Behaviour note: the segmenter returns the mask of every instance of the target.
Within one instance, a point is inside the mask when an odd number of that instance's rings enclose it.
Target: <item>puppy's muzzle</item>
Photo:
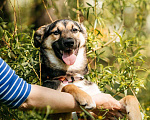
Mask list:
[[[73,65],[75,62],[77,57],[78,51],[79,47],[78,49],[79,43],[77,46],[77,42],[74,38],[68,37],[64,37],[66,38],[61,38],[53,43],[52,46],[52,47],[54,51],[56,56],[60,59],[66,64],[69,65]]]
[[[63,43],[65,47],[69,49],[73,48],[74,44],[74,39],[70,38],[66,38],[68,39],[63,39]]]

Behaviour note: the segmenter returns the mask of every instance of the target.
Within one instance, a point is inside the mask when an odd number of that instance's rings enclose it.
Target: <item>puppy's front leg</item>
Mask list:
[[[127,113],[128,119],[131,120],[142,120],[142,119],[139,107],[139,103],[138,100],[133,96],[129,95],[125,97],[120,100],[121,105],[123,105],[123,108],[124,106]]]
[[[95,103],[92,99],[91,96],[90,96],[85,92],[80,89],[76,86],[72,84],[68,85],[67,85],[62,88],[62,92],[66,92],[72,94],[74,98],[75,98],[77,102],[79,102],[80,105],[85,106],[85,109],[91,109],[96,108],[96,104]]]

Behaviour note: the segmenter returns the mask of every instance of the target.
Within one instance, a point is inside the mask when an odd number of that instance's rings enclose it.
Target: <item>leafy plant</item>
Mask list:
[[[140,0],[136,1],[124,0],[107,0],[103,1],[94,0],[93,3],[86,2],[86,5],[85,5],[77,0],[77,8],[72,8],[66,4],[67,2],[71,5],[70,1],[66,1],[65,5],[69,11],[68,16],[74,20],[78,20],[82,17],[84,18],[83,23],[86,26],[88,34],[87,45],[87,54],[89,62],[88,66],[89,68],[89,74],[84,77],[93,82],[97,83],[101,91],[109,93],[117,99],[119,99],[126,95],[131,94],[137,97],[141,104],[141,111],[144,120],[149,119],[150,114],[149,110],[150,106],[149,101],[149,93],[148,89],[149,83],[149,74],[150,69],[148,66],[149,60],[147,63],[148,56],[146,56],[145,52],[149,43],[148,38],[148,34],[145,30],[146,19],[150,5],[149,0]],[[28,82],[36,84],[41,85],[40,72],[40,60],[39,49],[35,48],[33,44],[33,39],[34,31],[33,29],[34,25],[27,26],[23,26],[20,24],[9,21],[10,22],[6,22],[0,17],[0,56],[15,70],[18,75]],[[18,120],[23,119],[47,119],[47,116],[41,114],[37,112],[33,111],[24,112],[16,110],[12,110],[1,104],[0,111],[0,118],[5,120],[12,119]],[[147,101],[143,101],[143,94],[141,91],[141,89],[148,93],[145,97],[146,97]],[[69,16],[70,13],[75,13],[79,16],[77,18],[73,15]],[[55,1],[51,1],[55,4],[55,8],[58,12],[58,7]],[[98,119],[103,119],[104,116],[99,116]],[[53,7],[46,2],[42,4],[48,4],[49,7]],[[59,18],[64,17],[59,14]],[[13,12],[16,13],[15,9]],[[45,6],[46,10],[48,8]]]

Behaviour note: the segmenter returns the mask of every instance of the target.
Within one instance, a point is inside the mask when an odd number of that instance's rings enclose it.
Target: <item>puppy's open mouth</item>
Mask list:
[[[67,65],[73,65],[75,62],[77,57],[79,46],[80,45],[75,43],[72,45],[68,43],[66,44],[62,43],[61,39],[57,41],[55,41],[52,45],[52,47],[54,51],[56,56],[60,59]]]
[[[75,63],[77,55],[78,49],[75,49],[71,50],[61,51],[62,55],[62,59],[64,62],[65,63],[68,65],[73,65]]]

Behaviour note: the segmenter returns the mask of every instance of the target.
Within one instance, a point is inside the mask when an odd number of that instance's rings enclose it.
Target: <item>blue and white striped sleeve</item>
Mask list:
[[[0,59],[0,102],[5,104],[9,107],[14,108],[18,108],[27,98],[30,93],[31,89],[31,84],[29,84],[25,81],[23,79],[19,78],[19,76],[15,74],[15,70],[14,72],[7,63],[1,58]]]

